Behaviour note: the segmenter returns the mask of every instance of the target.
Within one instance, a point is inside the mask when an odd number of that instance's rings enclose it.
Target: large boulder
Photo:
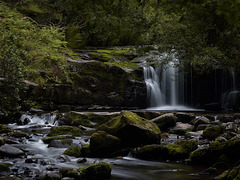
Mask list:
[[[190,154],[188,161],[193,164],[202,164],[211,165],[217,162],[234,163],[240,159],[239,148],[240,150],[240,139],[234,139],[234,138],[231,140],[226,141],[228,142],[223,142],[215,141],[212,143],[211,143],[209,147],[201,148],[194,151]]]
[[[209,126],[211,127],[206,127],[208,128],[204,129],[202,136],[202,137],[207,139],[210,140],[214,140],[223,133],[223,127],[219,126]]]
[[[165,130],[171,127],[174,127],[176,125],[177,117],[172,113],[166,113],[168,114],[164,114],[151,120],[151,122],[152,122],[156,123],[158,127],[162,130]]]
[[[198,126],[201,124],[210,124],[211,123],[209,119],[204,116],[202,116],[195,119],[196,120],[190,121],[193,123],[195,131],[196,129],[197,131]]]
[[[14,147],[10,145],[4,144],[6,145],[0,146],[0,157],[18,157],[24,155],[24,153],[21,149]]]
[[[177,112],[175,116],[179,119],[177,119],[178,122],[187,123],[188,123],[196,117],[191,113],[178,112],[178,114]]]
[[[5,133],[13,132],[12,131],[12,129],[4,125],[0,124],[0,134]]]
[[[118,137],[105,133],[107,132],[101,131],[99,131],[93,134],[92,135],[90,139],[90,147],[91,155],[95,157],[102,157],[111,156],[111,154],[117,151],[121,146],[121,141]]]
[[[119,137],[121,140],[123,145],[127,147],[136,147],[140,145],[153,144],[159,144],[161,139],[161,132],[160,130],[155,123],[149,121],[143,118],[132,112],[128,111],[122,111],[120,115],[106,123],[100,126],[99,126],[98,130],[104,131],[108,133],[109,134]]]

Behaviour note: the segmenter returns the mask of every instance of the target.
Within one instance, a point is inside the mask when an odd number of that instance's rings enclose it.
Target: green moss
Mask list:
[[[12,166],[12,165],[8,163],[0,163],[0,172],[10,171],[10,168],[8,168]]]
[[[0,146],[4,145],[6,141],[7,140],[1,137],[0,138]]]
[[[108,178],[110,177],[112,168],[111,168],[110,164],[109,164],[105,162],[99,162],[101,163],[96,163],[86,167],[82,167],[78,168],[78,170],[81,174],[83,178]]]
[[[207,127],[203,132],[202,137],[207,139],[209,140],[213,140],[219,136],[223,133],[223,128],[219,126],[213,126],[211,127]]]
[[[77,146],[72,146],[74,147],[69,147],[68,149],[64,151],[64,154],[67,155],[77,157],[81,157],[81,148]]]
[[[90,144],[88,144],[84,145],[81,149],[81,153],[83,157],[91,157]]]
[[[168,155],[168,150],[165,146],[161,145],[146,145],[148,146],[144,146],[140,148],[137,148],[136,153],[136,155],[134,155],[138,158],[145,159],[165,159]]]
[[[43,129],[32,129],[31,131],[34,133],[38,133],[42,134],[45,130]]]
[[[58,127],[53,127],[51,128],[49,133],[46,135],[51,136],[66,135],[81,136],[83,133],[79,128],[70,126],[60,126]]]
[[[0,134],[4,133],[8,133],[14,131],[12,129],[4,125],[0,124]]]
[[[22,132],[16,131],[12,133],[12,136],[16,138],[18,138],[27,137],[28,135],[29,134]]]
[[[188,158],[189,154],[193,151],[197,149],[198,145],[196,141],[192,140],[188,141],[178,141],[173,144],[170,144],[165,147],[168,149],[169,153],[169,158],[172,159],[183,159]]]
[[[71,145],[72,144],[72,140],[70,139],[63,139],[61,140],[62,144],[65,144],[63,145],[67,144]]]
[[[69,168],[62,168],[60,169],[60,173],[61,173],[63,177],[68,177],[76,179],[81,179],[80,173],[75,169]]]
[[[74,112],[70,111],[72,112],[69,112],[65,114],[65,119],[64,117],[63,123],[67,125],[76,126],[82,125],[88,127],[93,127],[93,125],[89,119],[88,120],[88,115],[80,113]]]
[[[55,136],[53,137],[46,137],[42,139],[43,142],[49,144],[51,141],[56,140],[60,140],[67,139],[67,137],[65,136]]]
[[[239,180],[240,178],[240,165],[237,166],[224,172],[220,175],[218,177],[223,179],[230,180]]]

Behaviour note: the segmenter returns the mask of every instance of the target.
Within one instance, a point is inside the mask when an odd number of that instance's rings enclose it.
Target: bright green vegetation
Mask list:
[[[240,168],[240,165],[237,166],[232,168],[224,172],[220,175],[218,177],[223,179],[230,180],[236,180],[240,179],[240,170],[239,172]]]
[[[142,55],[154,49],[152,45],[157,45],[156,53],[162,52],[175,53],[184,69],[188,73],[192,69],[197,73],[206,73],[215,68],[229,69],[233,67],[240,71],[239,51],[240,37],[239,0],[204,0],[200,1],[186,0],[177,0],[173,1],[159,0],[140,1],[136,0],[104,0],[100,1],[92,0],[61,0],[57,1],[43,0],[36,1],[32,0],[17,1],[13,0],[2,0],[0,4],[0,85],[1,89],[0,96],[0,111],[6,115],[13,111],[34,107],[50,109],[54,107],[54,100],[50,97],[44,97],[41,93],[36,99],[34,92],[28,90],[22,80],[28,80],[36,83],[45,90],[43,94],[51,94],[54,84],[81,85],[80,89],[89,96],[94,96],[93,100],[101,98],[91,91],[93,88],[89,82],[100,80],[108,81],[114,92],[119,89],[117,106],[123,97],[125,74],[116,69],[116,67],[131,70],[138,68],[136,55]],[[69,72],[72,64],[68,64],[66,57],[81,60],[77,52],[81,49],[88,49],[90,57],[101,62],[101,73],[92,66],[100,66],[100,64],[91,64],[92,69],[83,67],[78,73]],[[105,73],[104,69],[108,71],[115,72],[109,77],[109,73]],[[88,97],[82,101],[92,104],[92,100],[87,102]],[[119,84],[115,83],[115,78],[120,78]],[[128,46],[121,49],[115,46]],[[131,50],[137,47],[136,53]],[[103,89],[97,89],[97,93]],[[115,67],[111,69],[109,65]]]

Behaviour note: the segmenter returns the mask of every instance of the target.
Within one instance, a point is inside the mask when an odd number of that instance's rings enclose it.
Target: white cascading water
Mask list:
[[[231,83],[231,87],[228,88],[231,90],[228,90],[222,94],[222,100],[221,105],[222,103],[222,108],[228,110],[234,109],[234,107],[238,105],[238,100],[240,95],[240,91],[237,89],[236,84],[236,76],[234,71],[231,71],[230,75]]]
[[[188,108],[183,106],[184,102],[184,78],[183,74],[179,73],[177,68],[175,66],[174,62],[178,64],[178,59],[176,58],[174,54],[170,56],[173,59],[164,67],[159,67],[155,68],[155,69],[151,66],[144,67],[144,77],[147,89],[147,95],[149,107],[151,107],[147,109],[156,110],[181,110],[190,109]],[[161,57],[157,60],[161,62],[166,55]]]

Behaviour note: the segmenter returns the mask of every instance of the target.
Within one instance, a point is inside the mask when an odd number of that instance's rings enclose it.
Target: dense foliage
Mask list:
[[[9,100],[20,99],[19,93],[23,88],[22,79],[29,79],[41,85],[50,85],[55,82],[63,82],[72,83],[68,75],[65,54],[68,53],[67,47],[75,50],[91,46],[100,47],[138,45],[158,45],[160,52],[166,51],[173,52],[179,56],[182,63],[190,69],[194,69],[199,73],[204,73],[214,68],[230,68],[235,67],[238,71],[240,68],[239,60],[240,56],[239,48],[240,44],[240,0],[204,0],[200,1],[192,0],[103,0],[41,0],[37,1],[31,0],[5,0],[0,2],[0,34],[1,38],[0,45],[0,68],[1,86],[6,88],[0,92],[1,100],[1,107],[8,106]],[[4,107],[1,111],[8,108]]]

